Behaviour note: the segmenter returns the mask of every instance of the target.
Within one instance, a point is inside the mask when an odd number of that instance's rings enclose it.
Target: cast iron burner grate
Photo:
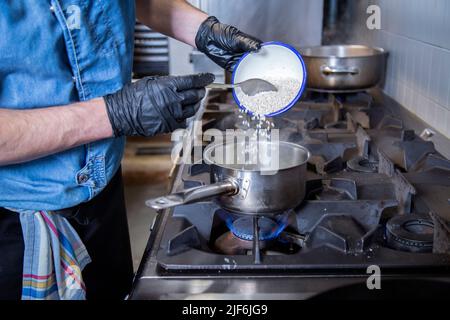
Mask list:
[[[433,235],[437,230],[446,236],[447,227],[436,219],[447,212],[448,176],[449,161],[437,154],[431,144],[423,141],[403,126],[403,121],[387,110],[372,102],[371,96],[366,94],[339,96],[321,95],[307,97],[288,113],[273,120],[276,128],[280,128],[280,139],[300,144],[308,148],[312,155],[308,167],[304,201],[289,214],[288,224],[281,228],[276,216],[264,217],[243,216],[224,211],[213,201],[186,205],[175,208],[164,229],[160,234],[159,247],[155,258],[160,271],[166,274],[185,272],[202,273],[217,271],[221,274],[227,272],[291,272],[314,273],[323,270],[339,273],[343,270],[360,270],[365,275],[367,264],[376,264],[391,269],[433,267],[449,269],[450,256],[442,253],[447,247],[446,237],[442,237],[440,251],[435,252],[436,240]],[[175,188],[188,188],[211,183],[209,167],[203,163],[182,167]],[[203,129],[213,128],[224,131],[235,128],[237,117],[235,113],[205,113]],[[426,214],[413,222],[399,223],[397,216],[412,218],[418,212],[437,213],[431,217]],[[231,224],[227,225],[229,215]]]
[[[378,161],[372,160],[365,157],[359,156],[357,156],[347,161],[347,168],[352,171],[354,172],[369,173],[374,173],[378,171]]]

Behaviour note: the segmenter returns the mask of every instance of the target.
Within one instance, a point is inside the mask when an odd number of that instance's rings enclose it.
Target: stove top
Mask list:
[[[294,278],[323,279],[341,279],[335,282],[327,281],[329,288],[341,286],[340,281],[346,277],[351,283],[355,277],[367,277],[367,266],[376,265],[387,275],[443,276],[445,282],[450,272],[450,161],[437,152],[432,142],[423,140],[404,124],[404,120],[367,92],[342,95],[321,94],[309,92],[296,106],[282,116],[273,118],[274,126],[280,129],[280,139],[305,146],[312,153],[308,165],[305,200],[296,208],[275,216],[253,217],[239,215],[222,209],[213,201],[185,205],[160,213],[155,226],[143,261],[137,275],[132,297],[141,298],[148,294],[153,298],[166,295],[145,285],[146,279],[170,286],[171,298],[174,294],[187,295],[198,279],[213,279],[221,290],[230,291],[231,278],[236,291],[250,279],[255,279],[257,286],[268,279],[281,278],[291,279],[291,285],[286,282],[284,292],[300,294],[301,286],[292,286]],[[202,115],[203,130],[214,128],[223,130],[239,128],[243,115],[238,112],[230,94],[211,92]],[[173,181],[172,191],[210,184],[209,165],[201,164],[180,165]],[[181,277],[183,285],[172,281]],[[313,294],[322,293],[323,289],[317,289]],[[267,295],[273,289],[266,287]],[[246,281],[236,280],[243,276]]]

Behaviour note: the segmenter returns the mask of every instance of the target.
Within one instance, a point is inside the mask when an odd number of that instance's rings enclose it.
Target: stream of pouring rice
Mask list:
[[[300,88],[297,80],[290,78],[264,78],[279,89],[275,92],[263,92],[250,97],[244,93],[239,88],[235,90],[239,100],[252,114],[252,115],[245,110],[240,109],[239,119],[241,127],[253,131],[250,138],[250,143],[244,147],[244,154],[245,162],[242,168],[250,170],[279,170],[281,159],[279,153],[279,149],[274,147],[278,141],[278,134],[276,141],[273,138],[272,131],[275,127],[273,120],[264,116],[278,111],[286,107],[295,97]]]

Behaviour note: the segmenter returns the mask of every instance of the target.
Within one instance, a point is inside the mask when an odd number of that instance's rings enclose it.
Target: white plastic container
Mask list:
[[[305,88],[307,76],[306,69],[303,59],[298,51],[289,45],[279,42],[268,42],[262,44],[261,49],[257,52],[246,53],[238,62],[234,70],[232,77],[232,83],[238,83],[249,79],[256,78],[266,79],[275,77],[295,79],[298,83],[298,91],[295,97],[285,106],[274,112],[264,115],[267,117],[272,117],[285,112],[295,105],[295,104],[301,96]],[[250,113],[253,113],[240,102],[235,90],[233,90],[233,96],[238,106]]]

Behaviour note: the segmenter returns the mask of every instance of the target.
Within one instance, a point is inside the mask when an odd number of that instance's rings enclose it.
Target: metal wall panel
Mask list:
[[[323,16],[323,0],[199,0],[200,7],[211,15],[215,15],[220,20],[225,23],[234,25],[246,32],[260,38],[264,41],[271,41],[275,40],[285,42],[295,46],[305,46],[320,45],[321,43]]]

